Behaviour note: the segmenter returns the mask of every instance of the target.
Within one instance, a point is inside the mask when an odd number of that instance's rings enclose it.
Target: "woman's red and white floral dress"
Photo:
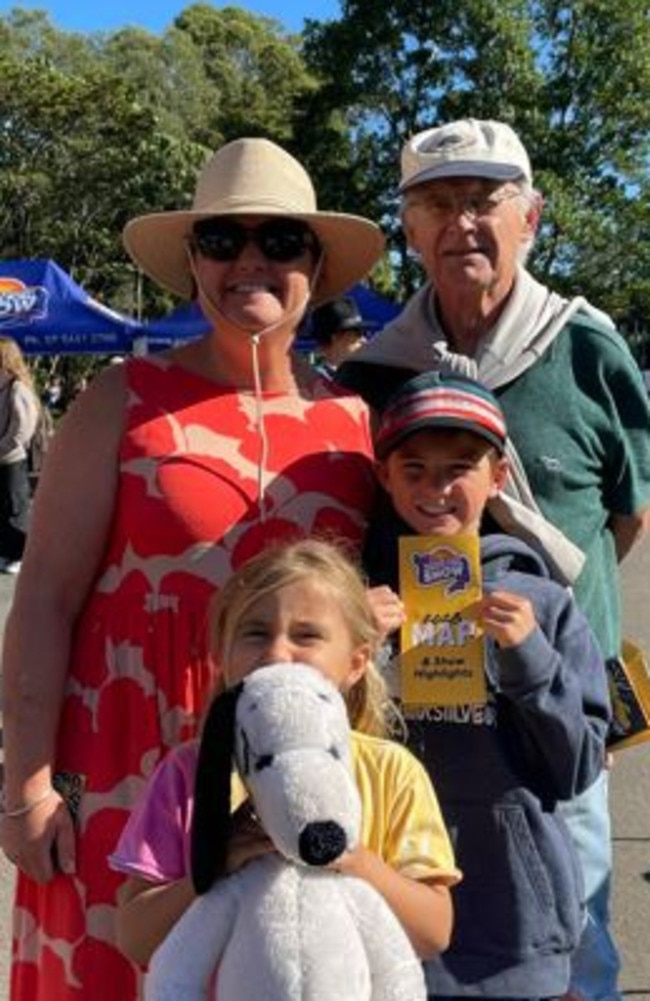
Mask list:
[[[57,769],[81,777],[84,787],[79,811],[78,870],[74,877],[59,875],[44,887],[19,876],[16,898],[11,1001],[138,1001],[142,974],[114,947],[114,905],[121,877],[109,869],[106,859],[145,780],[167,749],[192,736],[211,680],[206,648],[206,622],[209,599],[234,569],[274,538],[315,534],[359,545],[374,492],[367,408],[360,400],[318,377],[307,395],[263,394],[261,402],[252,394],[227,389],[159,357],[126,361],[129,392],[115,512],[105,555],[76,630],[58,742]]]

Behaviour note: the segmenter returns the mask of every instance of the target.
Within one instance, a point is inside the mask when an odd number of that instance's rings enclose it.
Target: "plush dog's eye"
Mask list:
[[[328,752],[334,759],[339,760],[341,759],[341,755],[339,750],[336,746],[332,745],[328,750]]]
[[[257,772],[261,771],[266,768],[271,766],[273,762],[273,754],[268,754],[266,755],[261,755],[256,758],[255,765],[255,771]]]

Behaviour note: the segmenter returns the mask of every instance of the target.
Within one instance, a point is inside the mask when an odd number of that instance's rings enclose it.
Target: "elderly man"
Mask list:
[[[401,314],[341,368],[337,377],[380,409],[389,394],[412,373],[436,368],[477,377],[496,392],[505,411],[513,447],[513,508],[492,512],[503,528],[529,537],[537,533],[557,579],[571,583],[607,658],[620,653],[620,605],[617,564],[650,525],[650,408],[640,372],[609,318],[580,298],[567,301],[533,279],[524,264],[539,222],[542,200],[534,190],[529,156],[514,131],[504,123],[467,119],[416,134],[403,148],[401,186],[403,227],[410,248],[419,255],[428,279]],[[581,997],[617,1001],[618,956],[607,927],[611,851],[606,774],[577,801],[567,805],[567,818],[582,856],[590,917],[574,962],[573,990]],[[433,965],[429,982],[432,993],[448,994],[447,982],[438,978]]]

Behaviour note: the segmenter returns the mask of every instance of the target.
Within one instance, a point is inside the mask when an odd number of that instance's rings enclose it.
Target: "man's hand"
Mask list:
[[[613,534],[618,563],[622,561],[634,546],[640,541],[650,528],[650,507],[630,515],[611,514],[607,525]]]

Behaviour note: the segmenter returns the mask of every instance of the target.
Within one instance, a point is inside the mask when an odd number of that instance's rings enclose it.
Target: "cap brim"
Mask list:
[[[377,225],[364,218],[341,213],[293,213],[264,206],[257,209],[249,205],[239,211],[227,212],[229,216],[280,216],[305,221],[316,235],[324,252],[323,263],[309,303],[312,307],[343,294],[366,275],[380,258],[385,246],[385,238]],[[134,218],[126,225],[123,232],[124,246],[132,259],[142,271],[158,284],[185,298],[192,298],[193,282],[189,266],[187,240],[195,223],[200,220],[214,217],[214,213],[182,211],[150,214]]]
[[[447,163],[442,163],[422,170],[401,183],[398,190],[402,193],[412,187],[429,181],[453,177],[474,177],[498,180],[514,180],[526,178],[524,172],[511,164],[506,164],[471,161],[456,161]]]

